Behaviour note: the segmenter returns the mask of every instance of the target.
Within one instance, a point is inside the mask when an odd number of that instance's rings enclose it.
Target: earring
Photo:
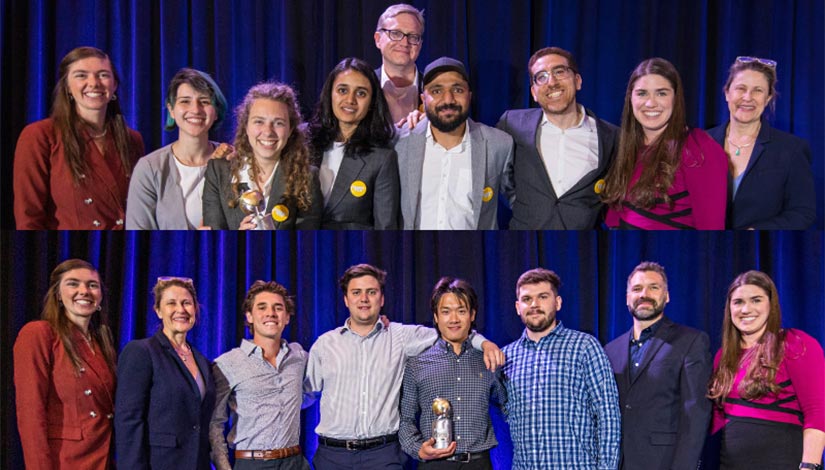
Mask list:
[[[101,311],[102,309],[101,305],[99,303],[96,308],[97,311]]]
[[[115,94],[113,94],[110,101],[116,101],[117,99],[117,95]]]

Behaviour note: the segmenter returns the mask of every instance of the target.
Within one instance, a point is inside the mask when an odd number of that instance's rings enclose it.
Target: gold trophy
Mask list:
[[[448,400],[441,398],[435,398],[432,405],[432,410],[436,417],[432,424],[432,436],[435,441],[433,447],[436,449],[443,449],[448,447],[453,440],[453,420],[451,414],[451,405]]]
[[[239,198],[239,205],[242,211],[246,214],[254,214],[253,219],[256,225],[255,230],[274,230],[274,224],[273,220],[269,215],[264,213],[265,207],[265,200],[263,195],[259,190],[251,189],[242,193]]]

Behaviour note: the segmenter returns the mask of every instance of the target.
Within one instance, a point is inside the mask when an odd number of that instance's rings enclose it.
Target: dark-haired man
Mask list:
[[[500,374],[486,370],[482,353],[472,348],[469,339],[478,309],[478,298],[472,286],[466,280],[445,277],[440,279],[434,288],[430,303],[434,323],[441,335],[434,345],[416,357],[409,360],[405,370],[402,391],[399,438],[404,451],[420,461],[418,469],[447,469],[480,470],[492,469],[489,450],[497,444],[488,410],[490,401],[502,406],[507,400]],[[450,405],[454,439],[447,447],[435,448],[435,440],[431,432],[435,416],[431,409],[435,398],[446,399]]]

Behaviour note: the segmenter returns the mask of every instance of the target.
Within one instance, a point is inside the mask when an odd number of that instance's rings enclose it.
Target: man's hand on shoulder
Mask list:
[[[484,357],[485,366],[491,371],[493,372],[504,365],[505,361],[505,355],[499,348],[497,345],[488,340],[482,343],[482,349]]]

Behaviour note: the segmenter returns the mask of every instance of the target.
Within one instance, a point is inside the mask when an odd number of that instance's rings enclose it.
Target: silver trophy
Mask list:
[[[255,230],[274,230],[274,222],[270,215],[264,213],[265,207],[265,200],[263,194],[257,190],[251,189],[242,193],[239,198],[239,206],[245,214],[254,214],[253,219],[256,225]]]
[[[441,398],[435,398],[432,405],[432,410],[435,416],[432,426],[432,436],[435,441],[433,447],[436,449],[443,449],[448,447],[453,441],[453,422],[451,410],[451,405],[448,400]]]

